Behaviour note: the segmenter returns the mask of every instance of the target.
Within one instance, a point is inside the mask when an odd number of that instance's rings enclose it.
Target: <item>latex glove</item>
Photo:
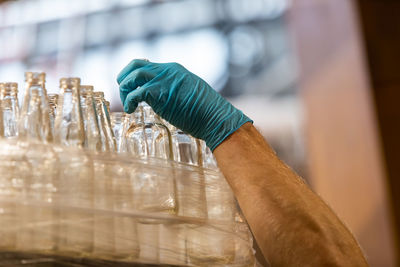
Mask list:
[[[175,126],[195,137],[205,140],[207,145],[212,151],[231,134],[247,122],[253,122],[226,100],[213,89],[206,82],[177,63],[154,63],[144,60],[133,60],[122,70],[118,76],[117,81],[120,86],[120,94],[125,113],[130,113],[134,112],[139,102],[144,101],[148,103],[157,114]]]

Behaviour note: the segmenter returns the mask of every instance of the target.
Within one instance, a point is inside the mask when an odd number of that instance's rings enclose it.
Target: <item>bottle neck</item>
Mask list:
[[[9,98],[13,98],[17,99],[18,91],[13,90],[9,90],[5,89],[6,90],[0,90],[0,98],[4,98],[8,97]]]
[[[120,124],[124,122],[126,118],[126,117],[125,113],[121,112],[115,112],[111,113],[111,118],[112,122],[117,123],[115,124]]]
[[[134,113],[132,113],[131,117],[131,121],[137,124],[145,123],[148,124],[162,124],[160,117],[157,115],[149,105],[140,103]]]
[[[17,99],[18,91],[18,87],[17,83],[7,83],[0,86],[0,97],[5,98],[3,97],[13,98]]]

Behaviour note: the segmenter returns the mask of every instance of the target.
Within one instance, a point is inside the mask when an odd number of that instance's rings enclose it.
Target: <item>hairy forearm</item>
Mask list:
[[[251,123],[246,123],[216,148],[214,152],[220,168],[235,194],[247,220],[264,255],[273,266],[368,266],[361,251],[352,235],[327,205],[286,165],[280,160]]]

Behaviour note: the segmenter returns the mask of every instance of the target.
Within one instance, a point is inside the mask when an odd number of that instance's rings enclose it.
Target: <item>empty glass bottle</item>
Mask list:
[[[80,98],[83,117],[84,126],[85,130],[85,142],[84,146],[90,150],[97,151],[101,151],[102,145],[99,127],[97,117],[96,109],[93,96],[93,86],[85,85],[80,86]]]
[[[45,73],[31,72],[26,72],[25,75],[26,87],[24,99],[19,120],[18,121],[18,131],[19,137],[24,138],[36,139],[45,142],[51,142],[53,138],[51,130],[47,94],[45,87]]]
[[[127,151],[126,140],[126,135],[127,129],[129,122],[129,118],[126,113],[120,112],[115,112],[111,113],[111,124],[113,131],[116,143],[116,150],[118,153],[122,153]]]
[[[48,94],[49,108],[49,114],[51,127],[53,135],[54,137],[54,126],[57,109],[58,98],[58,94]]]
[[[199,165],[199,154],[198,143],[195,138],[191,137],[191,136],[186,134],[181,130],[173,126],[169,129],[171,130],[172,144],[174,160],[178,162],[187,163],[193,165]]]
[[[78,208],[79,209],[68,209],[60,211],[60,220],[58,236],[58,242],[57,247],[60,252],[73,255],[87,255],[93,251],[93,228],[94,224],[93,220],[94,214],[87,211],[94,208],[94,199],[93,195],[94,187],[94,174],[93,161],[86,151],[81,149],[77,149],[74,147],[65,147],[58,153],[59,163],[59,187],[60,205]]]
[[[19,115],[18,92],[18,83],[7,83],[3,85],[5,86],[0,86],[0,97],[2,113],[3,117],[2,116],[3,123],[4,137],[14,137],[18,135],[18,127],[17,123]]]
[[[17,241],[17,234],[21,228],[21,221],[18,216],[20,207],[19,202],[22,197],[24,184],[32,168],[26,159],[25,150],[20,147],[18,140],[0,140],[0,222],[0,250],[5,251],[15,250]]]
[[[72,146],[83,147],[85,140],[84,126],[83,122],[82,113],[80,102],[80,78],[60,78],[60,93],[58,101],[56,118],[55,123],[55,142],[67,146]]]
[[[56,239],[57,235],[57,227],[55,223],[57,220],[57,213],[52,205],[56,202],[58,190],[59,190],[58,179],[59,164],[57,155],[53,149],[53,147],[35,140],[32,142],[23,142],[21,146],[24,147],[25,157],[31,168],[23,183],[23,194],[21,198],[22,205],[19,206],[18,213],[21,228],[17,235],[17,248],[20,250],[29,251],[48,252],[54,250],[57,243]],[[38,206],[32,206],[31,203],[36,203]]]
[[[112,130],[110,120],[104,98],[104,93],[102,92],[94,92],[94,96],[95,102],[98,121],[99,126],[102,145],[102,151],[108,152],[112,152],[115,151],[115,141]]]
[[[126,134],[128,151],[133,154],[139,156],[147,156],[168,159],[173,159],[173,154],[171,146],[172,142],[171,139],[171,135],[167,127],[161,123],[159,116],[146,103],[142,102],[131,116],[132,122]]]
[[[94,179],[93,187],[94,203],[94,208],[100,210],[113,210],[114,198],[109,196],[113,196],[113,179],[115,175],[113,171],[114,162],[106,160],[100,157],[93,159]],[[114,220],[112,215],[105,213],[101,214],[96,212],[94,215],[94,226],[93,254],[105,257],[112,257],[115,245],[114,226]]]
[[[115,250],[115,254],[117,258],[133,259],[138,257],[140,250],[138,238],[137,225],[136,223],[137,219],[129,216],[114,216]],[[134,202],[133,181],[130,177],[129,173],[132,173],[132,164],[119,162],[111,167],[112,173],[111,180],[113,185],[114,207],[114,211],[118,212],[122,212],[126,211],[131,212],[134,208]]]
[[[187,252],[191,263],[197,266],[206,264],[207,266],[222,265],[229,265],[234,261],[236,252],[235,250],[236,246],[235,238],[233,234],[236,230],[235,227],[236,203],[232,192],[223,176],[217,172],[207,171],[204,172],[205,191],[207,214],[208,219],[224,221],[226,224],[215,227],[211,227],[208,225],[189,225],[187,231],[189,238],[187,244]]]
[[[218,167],[217,162],[212,152],[208,147],[206,144],[206,142],[202,140],[198,140],[201,153],[200,154],[200,163],[202,167],[207,168],[214,169],[218,169]]]

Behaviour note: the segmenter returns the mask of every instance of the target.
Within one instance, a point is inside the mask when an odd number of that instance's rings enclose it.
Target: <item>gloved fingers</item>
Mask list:
[[[133,71],[137,69],[145,66],[152,63],[147,60],[139,59],[133,59],[128,65],[122,69],[122,71],[118,74],[117,79],[118,84],[119,84]]]
[[[120,95],[122,103],[126,102],[125,101],[126,96],[132,91],[148,82],[153,79],[156,75],[154,73],[147,71],[142,68],[140,68],[133,71],[127,75],[120,85]]]
[[[131,91],[126,97],[125,101],[123,102],[124,104],[124,111],[129,114],[135,111],[139,103],[145,100],[145,95],[146,87],[140,87],[135,90]]]

